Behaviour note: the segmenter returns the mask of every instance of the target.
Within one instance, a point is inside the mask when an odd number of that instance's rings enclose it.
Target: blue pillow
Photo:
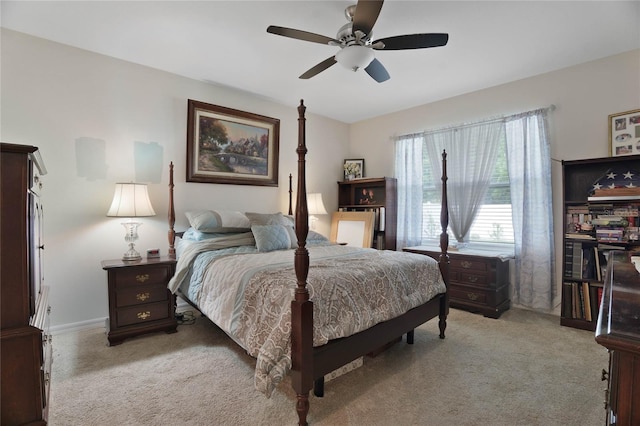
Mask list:
[[[291,248],[291,241],[288,230],[282,225],[253,225],[251,228],[252,233],[256,242],[256,246],[259,252],[268,252],[276,250],[289,249]]]

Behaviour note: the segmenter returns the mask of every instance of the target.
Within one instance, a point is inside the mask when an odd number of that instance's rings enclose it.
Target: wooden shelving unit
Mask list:
[[[600,301],[602,296],[604,274],[609,251],[626,251],[640,247],[640,243],[632,237],[638,234],[638,211],[640,207],[640,196],[589,197],[594,183],[610,171],[620,174],[629,171],[634,175],[640,172],[640,155],[635,155],[567,161],[563,161],[563,209],[564,213],[563,226],[563,245],[561,325],[594,331],[596,326]],[[607,219],[621,216],[622,220]]]
[[[396,250],[397,212],[397,179],[388,177],[381,178],[366,178],[339,182],[338,205],[340,211],[374,211],[376,215],[376,223],[373,241],[373,246],[379,249]]]

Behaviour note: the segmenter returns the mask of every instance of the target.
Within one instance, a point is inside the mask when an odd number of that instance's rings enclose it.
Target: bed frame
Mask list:
[[[296,409],[300,426],[307,425],[307,417],[309,410],[309,393],[313,388],[315,396],[323,396],[324,376],[342,366],[362,356],[376,351],[407,334],[407,343],[412,344],[415,328],[437,316],[439,320],[439,338],[444,339],[449,305],[448,291],[396,318],[378,324],[373,327],[348,337],[333,340],[320,347],[313,347],[313,305],[306,287],[309,268],[309,253],[306,247],[306,240],[309,230],[306,191],[306,123],[305,114],[306,108],[301,100],[298,110],[298,169],[295,217],[295,230],[298,243],[294,257],[294,264],[297,282],[294,299],[291,303],[291,357],[292,361],[291,378],[292,386],[297,395]],[[446,152],[442,153],[442,195],[440,220],[442,229],[440,240],[441,253],[438,261],[443,280],[448,287],[449,275],[448,236],[446,231],[448,224]],[[175,217],[173,191],[173,164],[171,164],[169,186],[169,255],[175,257]],[[289,211],[291,214],[292,196],[291,174],[290,174],[289,199]]]

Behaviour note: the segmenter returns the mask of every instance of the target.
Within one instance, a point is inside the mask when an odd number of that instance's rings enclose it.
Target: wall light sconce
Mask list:
[[[143,223],[133,221],[133,217],[147,217],[156,215],[149,198],[146,184],[132,183],[116,183],[116,186],[112,203],[107,215],[109,217],[126,217],[130,219],[122,223],[126,230],[125,240],[129,245],[129,249],[122,257],[122,261],[132,261],[141,260],[141,255],[134,249],[135,242],[138,238],[137,228]]]
[[[315,215],[324,215],[328,214],[323,203],[322,197],[322,193],[311,193],[307,195],[307,202],[310,225],[311,230],[315,230],[315,226],[318,219]]]

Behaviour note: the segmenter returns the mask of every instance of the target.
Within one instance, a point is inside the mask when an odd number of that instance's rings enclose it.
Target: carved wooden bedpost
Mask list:
[[[175,220],[174,197],[173,167],[173,163],[170,161],[169,172],[169,200],[168,217],[169,227],[168,236],[169,246],[169,250],[168,254],[170,258],[176,258],[175,241],[175,232],[174,228]]]
[[[305,156],[307,152],[306,144],[305,113],[306,108],[301,100],[298,110],[299,114],[299,123],[298,146],[296,151],[298,155],[298,182],[295,215],[295,228],[298,245],[295,251],[295,268],[297,283],[294,299],[291,304],[291,330],[292,386],[297,395],[296,407],[300,426],[308,425],[306,419],[309,409],[309,393],[313,386],[313,356],[313,304],[309,299],[309,293],[306,285],[309,267],[309,254],[305,244],[308,233],[308,213],[306,193],[306,183]]]
[[[448,287],[449,279],[449,261],[448,248],[449,240],[447,230],[449,222],[447,190],[447,153],[443,149],[442,158],[442,175],[441,218],[440,216],[441,228],[440,243],[441,253],[438,261],[440,270],[444,281],[447,286],[447,291],[445,297],[441,299],[441,306],[439,316],[439,328],[440,332],[439,336],[442,340],[445,336],[446,320],[449,309],[449,291]]]

